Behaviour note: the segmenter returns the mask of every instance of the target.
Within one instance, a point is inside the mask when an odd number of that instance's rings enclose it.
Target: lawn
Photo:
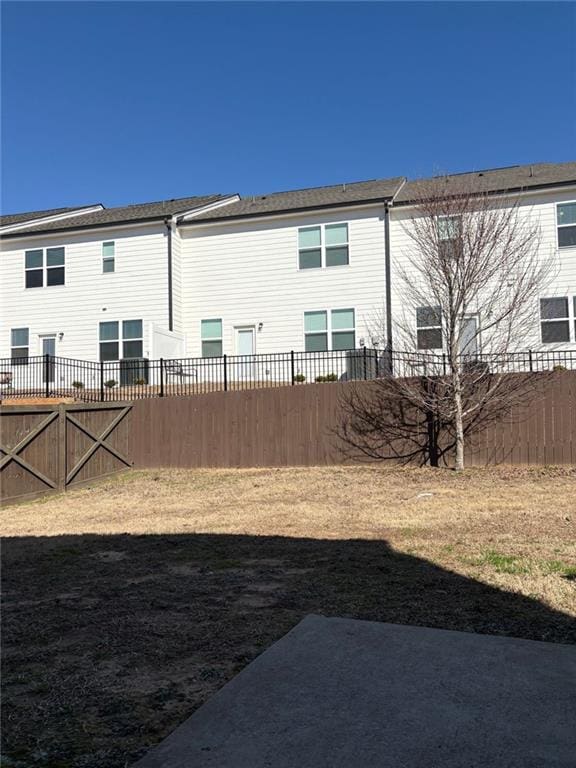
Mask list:
[[[3,765],[15,768],[122,768],[160,740],[244,666],[309,613],[341,616],[576,643],[576,468],[523,468],[473,469],[459,475],[445,470],[337,467],[304,469],[136,471],[68,494],[3,509],[4,656]]]

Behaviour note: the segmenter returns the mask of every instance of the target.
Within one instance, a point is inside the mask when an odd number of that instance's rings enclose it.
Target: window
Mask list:
[[[558,247],[576,247],[576,202],[557,204],[557,220],[558,242]]]
[[[336,309],[329,312],[325,310],[319,311],[305,312],[304,317],[305,343],[305,352],[317,352],[328,351],[330,338],[332,350],[355,349],[355,314],[354,309]]]
[[[425,350],[432,349],[441,349],[443,345],[442,340],[441,315],[441,308],[437,306],[425,306],[416,309],[417,341],[417,348]]]
[[[121,323],[117,321],[100,322],[99,327],[100,360],[104,362],[111,361],[118,361],[122,352],[121,359],[131,359],[143,357],[143,320],[126,320]]]
[[[222,331],[222,319],[208,319],[201,321],[201,333],[202,357],[221,357],[223,354]]]
[[[327,311],[318,311],[316,312],[306,312],[304,316],[305,320],[305,352],[328,351]]]
[[[24,365],[28,364],[29,348],[29,328],[18,328],[11,330],[11,361],[13,365]]]
[[[64,247],[55,247],[51,248],[29,250],[25,252],[25,288],[31,288],[47,286],[64,285],[65,281],[65,251]]]
[[[439,252],[441,257],[449,257],[457,255],[457,247],[461,232],[461,219],[457,216],[447,217],[449,216],[438,217],[438,228]]]
[[[569,303],[567,297],[555,297],[540,299],[541,333],[542,343],[558,343],[570,341]]]
[[[348,224],[344,223],[301,228],[298,230],[299,270],[348,265],[349,259]]]
[[[355,349],[355,321],[353,309],[339,309],[331,311],[332,337],[332,349],[336,350]]]
[[[104,242],[102,245],[102,269],[103,273],[111,273],[115,271],[115,242]]]

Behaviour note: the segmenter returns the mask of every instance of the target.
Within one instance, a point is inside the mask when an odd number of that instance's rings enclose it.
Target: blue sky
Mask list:
[[[523,163],[576,159],[576,4],[563,2],[469,3],[338,3],[10,2],[2,4],[2,210],[8,212],[99,202],[108,206],[214,192],[247,194],[397,175],[419,176]]]

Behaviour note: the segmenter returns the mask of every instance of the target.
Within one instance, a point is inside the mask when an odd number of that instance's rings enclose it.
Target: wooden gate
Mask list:
[[[0,503],[4,504],[74,487],[101,477],[116,473],[132,466],[129,426],[132,406],[129,402],[115,404],[40,406],[20,407],[5,406],[0,409]]]

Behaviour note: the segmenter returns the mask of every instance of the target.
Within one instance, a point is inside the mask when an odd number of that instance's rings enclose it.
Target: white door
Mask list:
[[[255,377],[255,361],[254,357],[255,351],[255,328],[250,326],[235,327],[235,342],[236,356],[235,365],[236,369],[234,372],[237,380],[242,381],[253,380]]]
[[[44,335],[40,336],[41,354],[44,356],[48,355],[52,358],[56,355],[56,335]],[[54,380],[55,366],[53,360],[47,360],[45,364],[42,366],[43,374],[43,382],[53,382]]]
[[[478,354],[478,318],[475,316],[465,316],[461,319],[460,338],[460,352],[464,355],[474,356]]]

